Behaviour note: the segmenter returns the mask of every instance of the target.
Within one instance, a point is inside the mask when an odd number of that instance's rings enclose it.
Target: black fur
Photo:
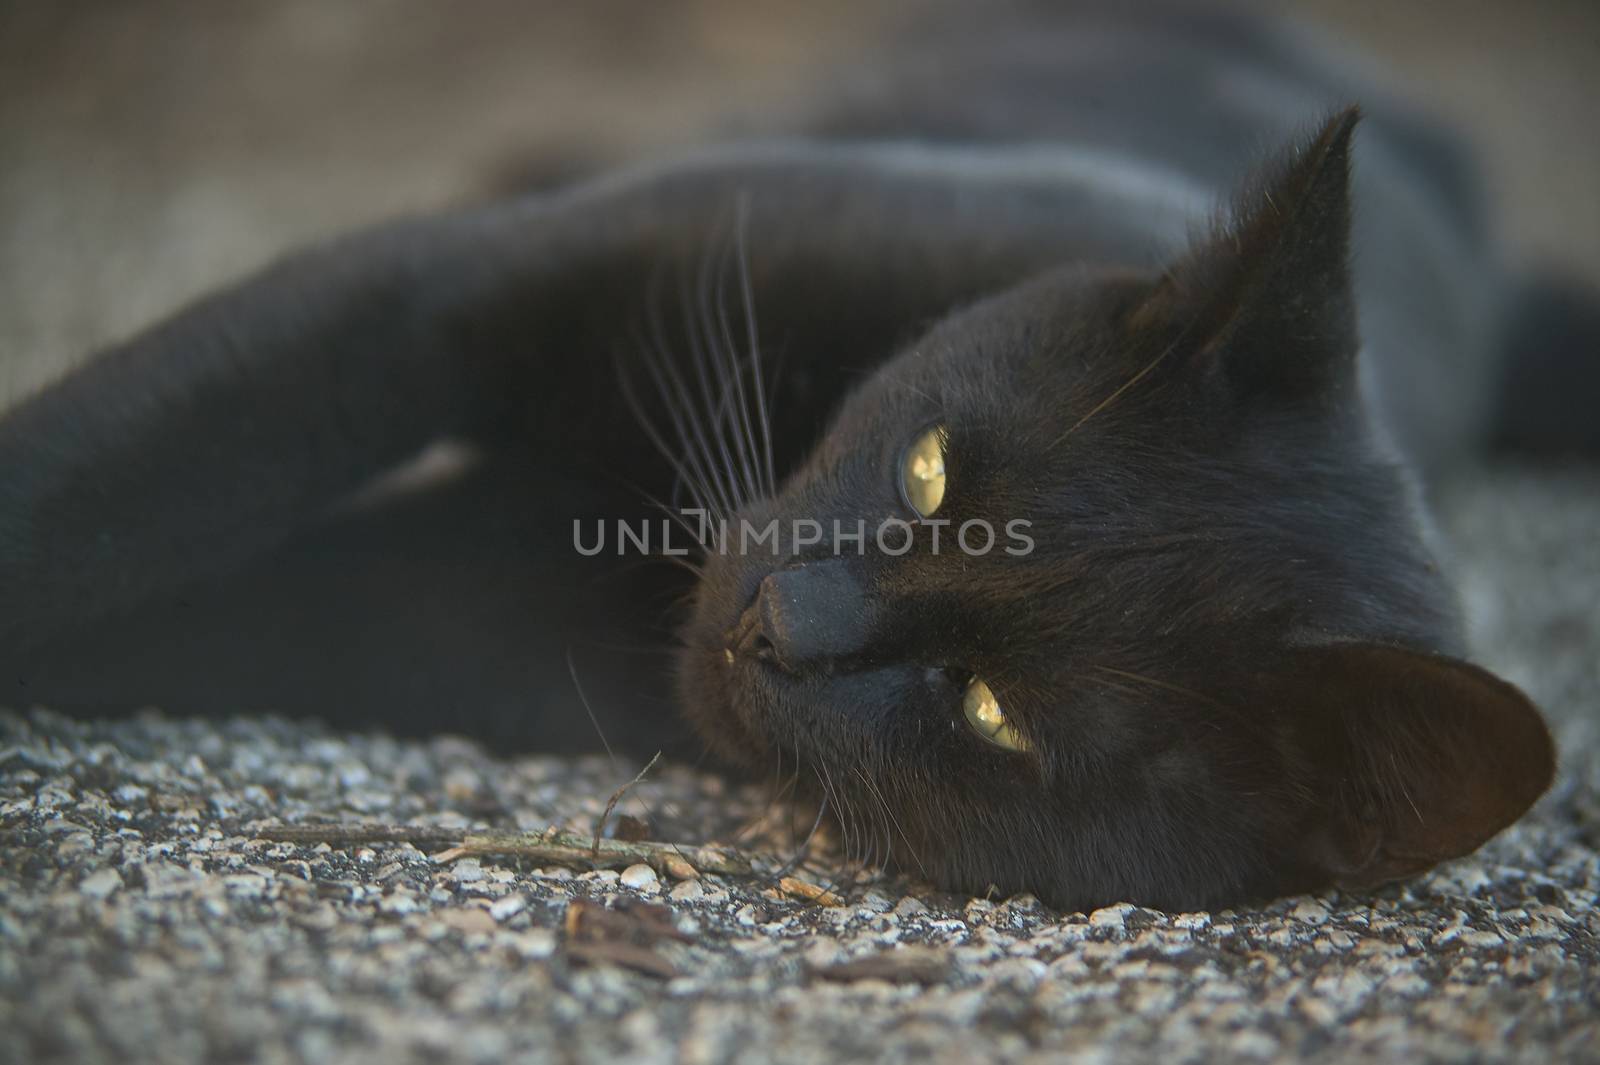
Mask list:
[[[1498,383],[1499,396],[1490,442],[1498,450],[1534,455],[1592,456],[1600,452],[1600,417],[1596,417],[1596,404],[1600,402],[1600,293],[1567,277],[1547,276],[1524,280],[1514,292],[1510,313],[1501,329],[1503,354]]]
[[[1404,875],[1473,848],[1520,814],[1548,784],[1554,755],[1540,715],[1519,692],[1465,662],[1450,592],[1424,546],[1411,476],[1394,445],[1432,468],[1482,437],[1485,352],[1474,326],[1498,277],[1435,153],[1392,147],[1409,123],[1378,107],[1365,187],[1354,109],[1338,110],[1251,172],[1217,226],[1198,230],[1192,193],[1239,163],[1242,143],[1284,133],[1263,98],[1213,93],[1213,115],[1175,122],[1227,77],[1295,82],[1323,114],[1334,80],[1255,22],[1083,24],[1132,48],[1119,105],[1048,94],[1099,68],[1016,45],[1001,21],[936,48],[986,71],[942,114],[917,80],[919,48],[906,48],[897,121],[845,85],[796,125],[845,137],[747,145],[456,215],[406,222],[293,258],[101,356],[0,421],[0,695],[96,712],[155,702],[176,710],[284,709],[406,731],[467,730],[503,743],[574,747],[590,739],[574,675],[610,733],[636,750],[703,742],[729,762],[765,773],[780,759],[831,805],[853,847],[965,890],[1030,890],[1063,907],[1125,898],[1175,908]],[[574,550],[573,523],[663,521],[648,501],[690,497],[738,523],[911,520],[896,474],[905,447],[932,424],[947,429],[948,520],[1031,521],[1031,553],[934,552],[924,523],[910,552],[708,551],[684,572],[650,560]],[[371,482],[432,441],[470,441],[483,461],[442,487],[374,498]],[[1027,750],[989,746],[962,721],[961,688],[975,674],[992,686]],[[988,143],[900,145],[872,138],[890,132]],[[1466,362],[1448,383],[1429,378],[1446,351]],[[1408,232],[1418,198],[1438,213]],[[1062,150],[996,140],[1058,138]],[[991,69],[1003,43],[1017,62]]]

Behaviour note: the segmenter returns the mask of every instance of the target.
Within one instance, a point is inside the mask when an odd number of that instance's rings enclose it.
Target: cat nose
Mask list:
[[[859,580],[844,560],[822,560],[803,563],[768,574],[762,581],[754,599],[729,637],[734,651],[760,658],[793,672],[822,661],[849,656],[864,650],[871,630],[867,600]]]

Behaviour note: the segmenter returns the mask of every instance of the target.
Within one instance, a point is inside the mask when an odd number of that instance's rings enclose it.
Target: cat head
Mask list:
[[[1459,658],[1450,597],[1421,542],[1404,478],[1373,440],[1354,375],[1358,346],[1349,272],[1351,110],[1256,175],[1227,222],[1159,276],[1085,269],[1058,271],[964,309],[935,326],[852,394],[807,462],[739,517],[757,531],[776,521],[781,547],[730,543],[708,557],[684,633],[679,692],[698,730],[721,755],[768,773],[780,759],[828,802],[851,848],[962,891],[1028,891],[1065,908],[1126,899],[1167,907],[1199,906],[1336,884],[1376,884],[1470,851],[1521,814],[1549,783],[1554,754],[1540,715],[1519,691]]]

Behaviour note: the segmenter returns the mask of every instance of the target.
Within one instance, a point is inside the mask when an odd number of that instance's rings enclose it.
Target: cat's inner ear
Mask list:
[[[1548,787],[1554,771],[1554,747],[1540,713],[1518,689],[1477,667],[1448,657],[1384,645],[1343,644],[1294,650],[1270,677],[1268,698],[1291,725],[1297,757],[1308,771],[1318,806],[1312,823],[1298,827],[1293,845],[1302,849],[1294,858],[1324,880],[1359,888],[1418,873],[1441,861],[1469,853],[1521,816]]]
[[[1349,154],[1360,112],[1354,106],[1330,118],[1312,139],[1292,145],[1254,173],[1239,192],[1230,214],[1167,270],[1154,291],[1129,318],[1134,330],[1153,330],[1182,354],[1185,363],[1222,376],[1234,390],[1244,393],[1297,394],[1321,390],[1349,379],[1358,343],[1349,269],[1351,211]]]

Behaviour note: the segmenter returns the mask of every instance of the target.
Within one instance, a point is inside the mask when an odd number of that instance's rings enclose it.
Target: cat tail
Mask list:
[[[1513,292],[1501,344],[1501,370],[1489,442],[1493,451],[1544,456],[1583,455],[1600,457],[1600,287],[1574,279],[1550,274],[1534,274],[1523,280]]]

